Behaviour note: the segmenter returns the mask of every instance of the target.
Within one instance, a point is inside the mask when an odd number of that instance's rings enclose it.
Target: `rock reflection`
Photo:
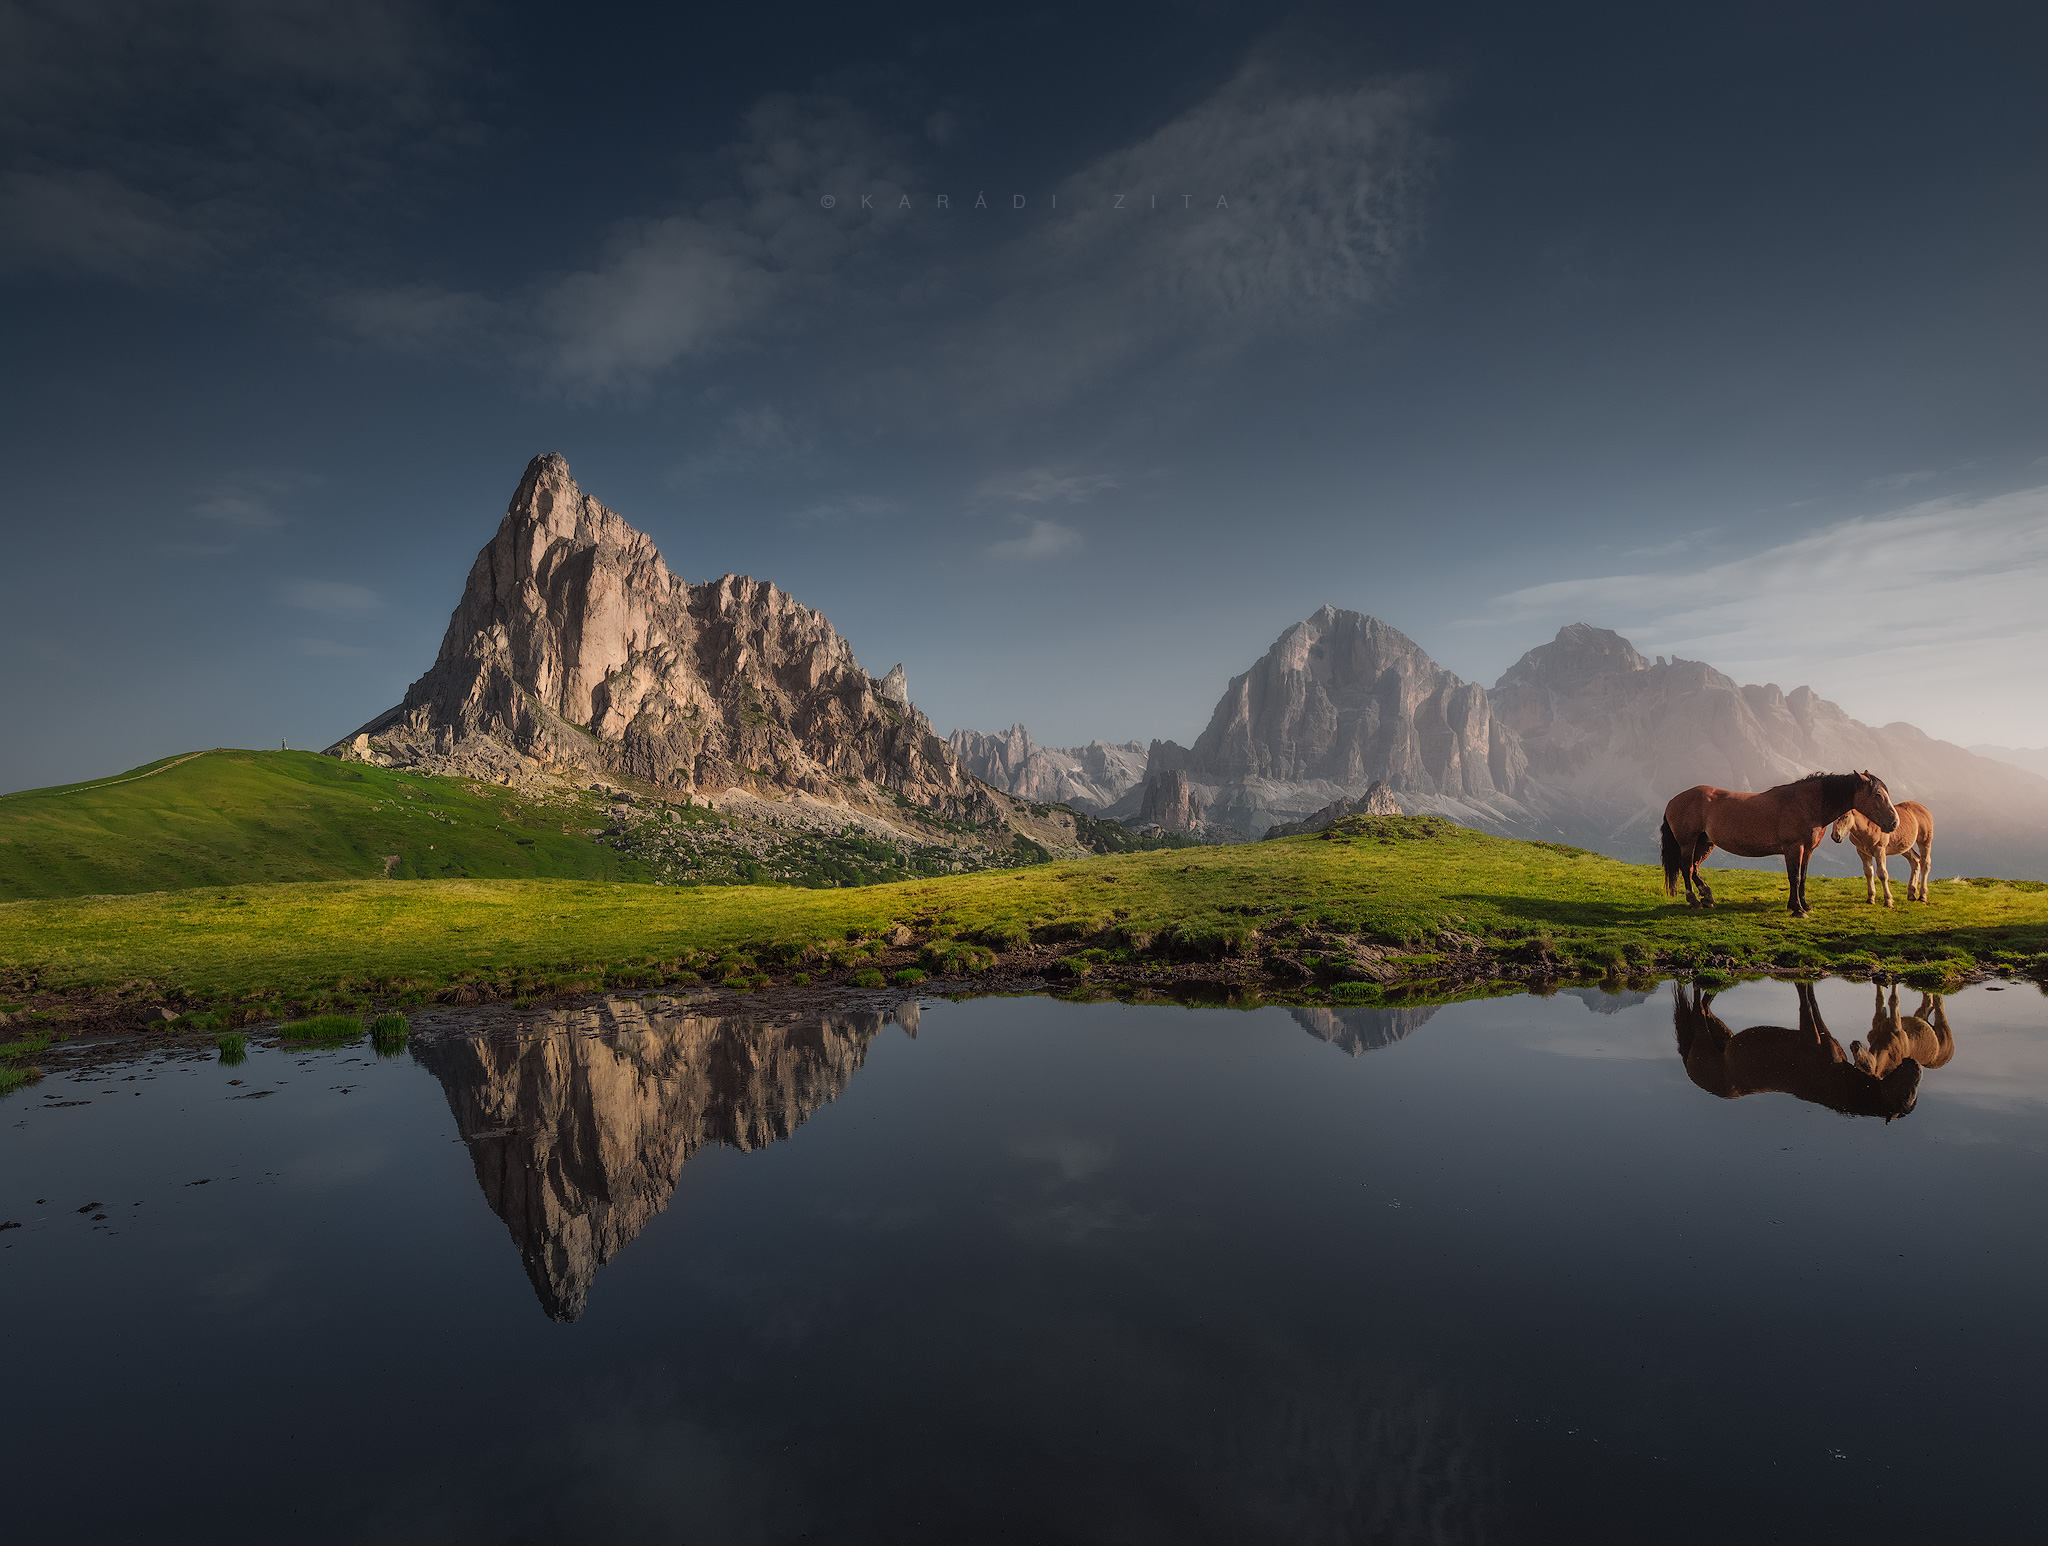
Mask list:
[[[666,1012],[635,999],[610,999],[597,1006],[553,1012],[515,1037],[444,1037],[416,1043],[413,1054],[440,1080],[488,1203],[509,1228],[543,1308],[556,1321],[573,1321],[583,1312],[594,1275],[666,1207],[685,1163],[704,1146],[723,1143],[746,1152],[790,1136],[807,1117],[842,1094],[880,1028],[894,1020],[915,1034],[917,1005],[783,1023]]]
[[[1796,1028],[1762,1025],[1733,1033],[1712,1010],[1713,993],[1674,983],[1674,1022],[1678,1051],[1693,1082],[1710,1093],[1729,1099],[1762,1092],[1786,1093],[1847,1115],[1897,1118],[1914,1110],[1924,1066],[1939,1066],[1953,1055],[1953,1043],[1939,997],[1924,995],[1919,1016],[1899,1018],[1895,992],[1889,1007],[1880,989],[1870,1048],[1853,1042],[1854,1054],[1846,1053],[1823,1022],[1812,984],[1796,984],[1800,1022]],[[1933,1060],[1923,1065],[1915,1051],[1926,1051]],[[1931,1013],[1939,1031],[1925,1017]]]

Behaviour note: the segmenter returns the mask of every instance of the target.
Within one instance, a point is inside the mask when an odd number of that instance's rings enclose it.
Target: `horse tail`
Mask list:
[[[1666,897],[1675,895],[1678,880],[1686,868],[1684,856],[1668,818],[1661,823],[1660,842]]]

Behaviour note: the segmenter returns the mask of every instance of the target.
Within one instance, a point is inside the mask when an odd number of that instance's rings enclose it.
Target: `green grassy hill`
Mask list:
[[[222,749],[165,759],[107,780],[0,795],[0,901],[255,883],[335,880],[551,877],[603,880],[647,880],[646,867],[590,840],[586,830],[605,825],[605,808],[587,794],[538,801],[493,786],[391,771],[306,753]]]
[[[1812,879],[1813,916],[1795,920],[1784,911],[1784,878],[1737,870],[1715,875],[1721,905],[1704,912],[1664,898],[1660,871],[1553,845],[1508,841],[1427,818],[1356,818],[1317,838],[1054,862],[1019,869],[847,889],[628,886],[571,880],[491,880],[214,887],[136,896],[17,902],[0,907],[0,998],[87,991],[179,995],[208,1004],[351,1004],[367,994],[537,995],[613,982],[656,984],[688,969],[718,977],[765,968],[834,980],[868,965],[899,927],[885,966],[972,973],[997,953],[1014,969],[1126,983],[1166,982],[1190,966],[1286,975],[1309,1001],[1372,1002],[1379,987],[1351,979],[1367,963],[1385,985],[1469,973],[1488,959],[1548,974],[1616,977],[1675,970],[1874,969],[1942,981],[1976,969],[2039,970],[2048,963],[2048,885],[2030,882],[1938,882],[1932,905],[1866,906],[1861,879]]]

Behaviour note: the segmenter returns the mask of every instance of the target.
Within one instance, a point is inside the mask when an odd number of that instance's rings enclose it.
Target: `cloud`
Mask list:
[[[975,493],[977,503],[1082,503],[1101,492],[1119,487],[1119,480],[1110,474],[1072,474],[1041,467],[1019,472],[997,474],[985,481]]]
[[[788,519],[798,526],[811,526],[852,519],[861,520],[889,518],[904,513],[906,507],[900,501],[882,496],[862,494],[847,494],[835,499],[821,502],[791,514]]]
[[[277,507],[281,498],[318,484],[317,478],[298,472],[254,470],[234,473],[199,491],[199,497],[188,508],[190,514],[242,537],[284,526],[288,519]]]
[[[1139,361],[1176,349],[1213,362],[1276,333],[1301,335],[1349,321],[1387,299],[1422,236],[1424,198],[1438,153],[1426,125],[1441,92],[1420,76],[1362,81],[1306,65],[1284,38],[1264,46],[1219,91],[1136,143],[1100,158],[1064,181],[1058,193],[1069,217],[1049,221],[997,254],[1002,298],[960,334],[950,352],[963,383],[994,404],[1017,405],[1057,402]]]
[[[184,214],[165,199],[130,186],[106,172],[90,169],[65,169],[43,172],[16,169],[0,174],[0,265],[135,282],[198,267],[216,252],[216,238],[187,224]]]
[[[1441,90],[1424,77],[1371,78],[1281,40],[1264,45],[1212,96],[1133,142],[1092,160],[1032,199],[1030,215],[972,209],[970,189],[954,188],[949,212],[934,208],[941,186],[924,158],[958,130],[949,108],[894,129],[843,98],[775,93],[754,106],[737,138],[714,157],[726,191],[658,217],[620,222],[588,263],[503,302],[417,285],[344,294],[331,308],[350,330],[408,351],[486,325],[536,381],[580,400],[640,397],[677,372],[789,341],[813,349],[822,329],[861,346],[822,356],[852,412],[865,415],[975,415],[1059,402],[1132,368],[1173,355],[1210,365],[1267,337],[1308,335],[1355,319],[1389,299],[1422,237],[1424,201],[1438,153],[1427,127]]]
[[[709,448],[686,458],[668,478],[671,486],[687,486],[711,479],[789,466],[808,461],[816,452],[816,431],[809,419],[772,404],[757,403],[732,410],[725,415]]]
[[[503,325],[503,306],[483,295],[424,283],[383,288],[343,290],[329,296],[326,306],[330,319],[356,338],[391,354],[419,356],[469,352],[488,341]]]
[[[2017,665],[2048,657],[2048,620],[2038,599],[2048,592],[2048,485],[1974,501],[1942,498],[1886,514],[1845,521],[1735,560],[1691,570],[1667,569],[1545,583],[1497,596],[1485,622],[1539,622],[1548,627],[1583,619],[1625,631],[1642,651],[1705,660],[1740,680],[1811,684],[1859,718],[1878,724],[1905,719],[1949,740],[2028,744],[2048,737],[2048,678]]]
[[[1080,549],[1084,545],[1080,533],[1071,527],[1048,520],[1030,520],[1026,536],[992,543],[986,550],[988,556],[1000,560],[1036,561],[1051,558]]]
[[[856,213],[861,194],[888,207],[915,175],[903,159],[903,138],[879,130],[859,108],[841,99],[777,93],[766,98],[747,115],[744,136],[721,152],[739,192],[667,218],[623,223],[614,230],[596,266],[561,278],[540,296],[535,312],[545,363],[568,389],[581,395],[636,394],[681,361],[714,358],[738,344],[750,330],[793,321],[785,307],[827,294],[839,263],[875,240],[875,222]],[[820,202],[827,193],[848,203],[847,212],[829,216]]]
[[[277,592],[279,601],[284,605],[339,617],[354,616],[381,609],[384,603],[376,593],[365,587],[349,583],[323,580],[293,580],[279,583]]]
[[[325,250],[335,226],[312,212],[344,212],[387,194],[402,162],[424,162],[476,136],[454,84],[468,69],[470,51],[444,8],[419,0],[298,0],[286,6],[236,0],[66,0],[61,4],[12,4],[0,9],[0,139],[8,148],[0,178],[0,266],[145,284],[184,275],[264,244],[308,240]]]
[[[1696,547],[1704,544],[1705,540],[1717,534],[1719,527],[1708,527],[1665,542],[1624,550],[1620,556],[1629,559],[1650,559],[1673,556],[1691,551]]]
[[[1866,490],[1883,490],[1894,491],[1930,481],[1942,476],[1938,470],[1924,469],[1894,473],[1869,479],[1863,484]]]

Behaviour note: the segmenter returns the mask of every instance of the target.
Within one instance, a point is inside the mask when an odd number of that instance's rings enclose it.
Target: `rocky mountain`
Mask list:
[[[1488,692],[1445,671],[1400,632],[1362,614],[1327,607],[1283,634],[1262,659],[1230,684],[1194,746],[1151,742],[1144,791],[1167,771],[1180,770],[1209,818],[1258,834],[1275,828],[1308,831],[1328,812],[1351,813],[1378,782],[1402,811],[1436,813],[1502,835],[1564,841],[1643,863],[1655,858],[1657,825],[1669,795],[1699,782],[1758,791],[1820,769],[1871,768],[1885,777],[1895,797],[1920,799],[1936,816],[1936,873],[2048,878],[2048,780],[1928,736],[1909,724],[1863,725],[1807,687],[1740,684],[1703,662],[1646,657],[1613,631],[1576,623],[1521,658]],[[1817,864],[1842,874],[1858,868],[1848,848],[1828,844]],[[1129,792],[1109,814],[1130,818],[1141,797]]]
[[[1998,874],[2025,877],[2048,874],[2048,781],[1932,737],[1903,721],[1876,727],[1859,722],[1806,686],[1785,693],[1777,684],[1742,685],[1703,662],[1645,657],[1616,633],[1581,623],[1561,629],[1554,640],[1525,654],[1497,683],[1491,695],[1499,721],[1520,738],[1529,766],[1521,797],[1543,824],[1568,841],[1626,858],[1650,855],[1664,804],[1672,793],[1699,782],[1750,790],[1766,789],[1817,769],[1872,769],[1885,778],[1894,798],[1918,799],[1936,814],[1936,874]],[[1845,873],[1858,868],[1843,846],[1826,844],[1825,866]]]
[[[625,777],[684,794],[714,794],[731,788],[804,793],[831,803],[876,790],[948,819],[993,822],[1002,813],[911,704],[901,666],[879,680],[868,675],[827,620],[769,584],[733,575],[695,585],[671,573],[649,538],[577,486],[561,456],[544,454],[531,461],[495,534],[477,556],[434,663],[397,705],[330,750],[365,760],[508,780],[538,772],[568,770]]]
[[[1141,742],[1106,743],[1098,739],[1078,748],[1036,746],[1023,725],[1018,724],[997,735],[956,728],[947,742],[963,770],[996,788],[1029,802],[1065,804],[1090,813],[1105,811],[1143,781],[1147,751]]]
[[[1152,774],[1145,783],[1142,801],[1137,820],[1140,825],[1156,826],[1165,831],[1186,833],[1198,830],[1205,825],[1205,808],[1201,800],[1194,795],[1187,774],[1182,769],[1171,769]]]
[[[449,1036],[416,1039],[414,1055],[438,1077],[490,1208],[505,1222],[544,1311],[556,1321],[573,1321],[583,1312],[596,1273],[666,1208],[684,1165],[705,1147],[720,1143],[746,1152],[789,1137],[810,1115],[843,1093],[878,1031],[893,1018],[915,1034],[916,1005],[784,1024],[656,1012],[638,999],[612,999],[594,1008],[559,1011],[546,1017],[545,1036],[509,1040]]]
[[[1155,740],[1149,750],[1146,776],[1183,769],[1194,792],[1207,806],[1208,818],[1256,835],[1279,822],[1299,821],[1339,799],[1363,795],[1374,780],[1384,781],[1411,812],[1436,812],[1468,824],[1500,828],[1527,819],[1517,797],[1527,766],[1517,738],[1499,732],[1486,691],[1440,668],[1413,641],[1382,622],[1355,612],[1326,607],[1287,630],[1249,671],[1233,679],[1192,748]]]
[[[1399,815],[1406,814],[1384,781],[1375,779],[1363,795],[1355,798],[1341,798],[1299,822],[1282,823],[1267,829],[1263,836],[1270,838],[1303,835],[1321,831],[1349,815]]]

